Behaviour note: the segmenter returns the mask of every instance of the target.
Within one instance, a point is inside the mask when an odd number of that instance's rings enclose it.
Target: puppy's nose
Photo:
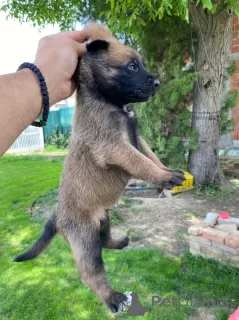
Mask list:
[[[155,87],[155,88],[159,87],[160,83],[161,82],[157,79],[155,79],[154,78],[153,83]]]

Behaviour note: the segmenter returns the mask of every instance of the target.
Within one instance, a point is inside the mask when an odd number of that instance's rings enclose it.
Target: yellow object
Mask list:
[[[182,171],[184,172],[186,180],[184,181],[182,186],[175,186],[172,190],[171,192],[174,194],[175,193],[177,193],[185,191],[192,189],[193,189],[194,177],[190,173],[183,170]]]

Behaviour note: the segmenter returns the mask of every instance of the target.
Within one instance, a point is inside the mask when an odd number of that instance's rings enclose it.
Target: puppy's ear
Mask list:
[[[90,53],[94,53],[100,51],[107,50],[109,47],[110,43],[108,41],[102,40],[95,40],[91,42],[86,45],[87,52]]]

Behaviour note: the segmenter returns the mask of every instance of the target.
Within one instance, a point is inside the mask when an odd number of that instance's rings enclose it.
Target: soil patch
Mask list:
[[[170,198],[159,198],[158,190],[136,191],[125,192],[117,207],[111,210],[112,234],[116,237],[120,237],[127,234],[131,237],[131,242],[128,248],[151,247],[157,247],[164,251],[167,255],[180,256],[187,246],[187,230],[190,225],[195,223],[204,218],[207,212],[216,212],[225,211],[229,212],[231,216],[239,217],[239,193],[238,189],[234,190],[232,189],[224,189],[218,193],[213,189],[203,194],[194,190],[175,195]],[[33,215],[49,217],[56,211],[58,190],[54,189],[44,195],[39,197],[34,204],[31,211]]]

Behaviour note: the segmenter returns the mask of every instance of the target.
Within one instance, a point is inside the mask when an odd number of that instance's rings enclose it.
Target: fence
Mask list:
[[[63,133],[71,131],[73,119],[74,115],[75,107],[64,107],[57,110],[50,110],[47,125],[43,128],[44,134],[45,137],[51,135],[56,128],[58,128],[59,132]]]
[[[7,151],[9,153],[18,153],[31,151],[42,150],[44,149],[44,143],[43,132],[42,128],[32,127],[34,126],[29,126],[29,127],[25,129],[22,133]]]

